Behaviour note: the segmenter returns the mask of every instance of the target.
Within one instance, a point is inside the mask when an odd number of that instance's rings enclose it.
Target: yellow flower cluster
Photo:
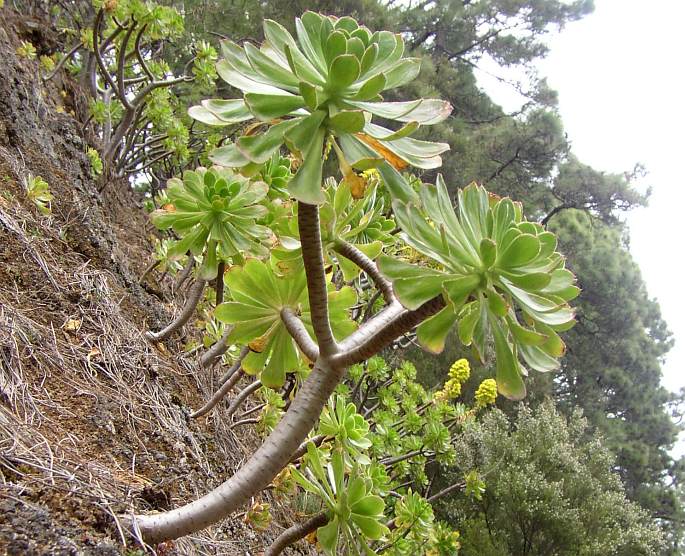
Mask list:
[[[470,366],[467,360],[463,358],[453,363],[448,373],[449,379],[445,384],[442,390],[435,393],[434,398],[437,401],[447,401],[458,397],[461,393],[461,386],[470,376]]]
[[[470,376],[470,367],[469,363],[466,359],[462,358],[454,362],[451,367],[448,374],[450,378],[456,380],[460,383],[466,382]]]
[[[479,386],[475,394],[476,404],[476,408],[482,408],[495,403],[497,396],[497,382],[493,379],[485,379]]]

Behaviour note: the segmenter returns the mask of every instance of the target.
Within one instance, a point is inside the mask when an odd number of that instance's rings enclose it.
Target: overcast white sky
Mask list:
[[[595,12],[549,38],[550,56],[538,64],[539,71],[559,93],[560,112],[574,151],[582,161],[607,172],[620,172],[631,169],[637,161],[643,163],[649,172],[645,182],[654,188],[648,208],[635,210],[627,216],[631,232],[631,251],[641,268],[650,296],[658,299],[663,315],[675,337],[676,345],[668,355],[664,369],[664,385],[673,391],[685,386],[685,197],[685,34],[685,0],[595,0]],[[521,103],[512,92],[481,73],[479,80],[495,99],[510,110]]]

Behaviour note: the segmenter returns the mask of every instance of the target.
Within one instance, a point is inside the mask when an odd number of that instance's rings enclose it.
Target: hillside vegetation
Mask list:
[[[589,0],[500,0],[416,2],[345,0],[336,2],[75,0],[0,2],[0,546],[4,554],[232,554],[537,555],[677,555],[683,550],[682,463],[669,454],[681,428],[682,397],[661,387],[661,360],[674,342],[627,249],[623,212],[647,204],[649,193],[636,186],[642,167],[614,175],[590,167],[574,156],[556,109],[556,93],[534,72],[515,86],[526,100],[520,111],[508,115],[478,87],[474,72],[485,59],[526,70],[547,51],[548,34],[593,11]]]

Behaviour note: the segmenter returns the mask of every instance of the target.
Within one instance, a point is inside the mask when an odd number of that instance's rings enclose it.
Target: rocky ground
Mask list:
[[[94,180],[85,152],[89,138],[81,131],[86,102],[76,83],[61,75],[44,85],[36,61],[15,55],[21,40],[30,40],[41,55],[60,47],[57,37],[40,21],[17,15],[6,3],[0,14],[0,555],[143,554],[139,545],[118,527],[117,516],[132,511],[150,511],[168,508],[194,498],[224,480],[254,448],[257,435],[248,429],[229,430],[221,409],[195,422],[187,416],[211,393],[213,377],[180,349],[186,338],[177,336],[165,346],[150,345],[142,333],[168,322],[184,299],[171,293],[170,281],[158,282],[154,274],[141,285],[138,279],[151,260],[152,231],[140,200],[125,182]],[[257,555],[289,522],[276,500],[273,526],[257,533],[238,516],[193,537],[155,547],[158,555],[195,554]],[[25,184],[30,174],[46,179],[54,196],[50,215],[42,215],[26,194]],[[311,551],[304,545],[294,553]]]

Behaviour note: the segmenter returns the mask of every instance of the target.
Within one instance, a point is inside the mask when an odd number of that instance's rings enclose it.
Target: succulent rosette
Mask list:
[[[234,143],[216,149],[210,156],[216,164],[241,168],[245,172],[254,171],[284,145],[303,160],[289,186],[289,193],[301,202],[321,204],[326,200],[321,188],[324,144],[329,135],[333,135],[339,143],[342,166],[365,170],[389,161],[398,166],[410,165],[427,170],[441,166],[440,154],[449,148],[447,144],[423,141],[409,137],[419,126],[435,124],[448,117],[452,108],[448,102],[432,99],[420,99],[403,102],[383,102],[382,92],[408,83],[418,75],[421,60],[414,58],[403,58],[404,44],[400,35],[385,31],[372,32],[349,17],[338,18],[307,12],[296,20],[297,40],[281,25],[268,19],[264,23],[265,42],[259,48],[247,42],[241,47],[229,41],[222,42],[223,59],[217,64],[217,72],[224,81],[244,93],[244,98],[231,100],[209,99],[189,110],[191,117],[210,125],[231,125],[257,119],[269,128],[263,133],[253,134],[251,129]],[[397,123],[398,129],[389,129],[372,122],[374,116]]]
[[[373,479],[366,474],[364,466],[354,465],[351,469],[347,468],[344,455],[340,450],[334,450],[329,461],[323,460],[323,455],[310,441],[307,445],[307,453],[304,466],[300,470],[292,469],[293,477],[303,490],[320,498],[329,519],[327,524],[317,529],[317,540],[325,554],[332,555],[340,553],[360,553],[359,547],[366,547],[364,554],[375,554],[368,546],[368,541],[381,539],[389,530],[385,523],[385,504],[382,498],[374,493],[375,485]]]
[[[199,276],[206,280],[216,278],[219,256],[230,257],[239,253],[250,253],[263,256],[269,252],[263,243],[273,236],[270,229],[255,222],[267,213],[267,208],[259,204],[265,197],[269,188],[264,182],[249,180],[226,169],[213,168],[209,169],[199,168],[194,171],[184,171],[183,179],[173,178],[169,180],[166,191],[168,203],[151,214],[152,221],[158,229],[171,229],[181,237],[168,251],[169,258],[182,257],[189,251],[194,255],[204,257]]]
[[[275,275],[269,263],[255,259],[248,259],[243,266],[233,266],[227,273],[225,279],[233,300],[220,304],[215,311],[215,317],[223,323],[233,325],[227,341],[233,344],[246,344],[252,349],[242,363],[243,370],[254,375],[259,374],[264,385],[273,388],[279,388],[284,384],[286,373],[296,371],[300,366],[300,353],[281,317],[281,310],[289,309],[299,316],[310,334],[313,333],[304,270],[300,269],[281,276]],[[328,297],[333,332],[338,340],[356,330],[356,324],[349,319],[349,308],[357,301],[353,288],[345,287],[337,291],[331,287]]]
[[[320,208],[320,220],[325,263],[329,264],[336,261],[342,272],[344,280],[348,282],[358,277],[361,269],[355,264],[344,257],[335,253],[336,245],[342,242],[350,243],[372,260],[377,258],[384,246],[394,244],[394,236],[390,233],[396,226],[393,220],[385,216],[387,203],[381,194],[379,187],[375,184],[366,188],[363,196],[356,200],[351,193],[349,184],[343,181],[337,184],[331,179],[324,191],[327,201]],[[279,238],[280,244],[272,250],[272,256],[277,263],[279,270],[285,271],[302,267],[302,259],[297,227],[294,220],[290,218],[288,229],[283,231]]]
[[[492,336],[496,353],[497,385],[500,393],[510,398],[521,399],[526,395],[522,376],[527,373],[519,361],[519,357],[531,368],[543,372],[558,369],[558,359],[566,348],[557,333],[574,325],[574,313],[568,304],[580,291],[571,272],[564,268],[565,260],[556,250],[556,237],[538,224],[523,219],[521,205],[510,200],[489,195],[483,187],[473,184],[458,192],[458,207],[455,211],[443,180],[439,177],[435,186],[424,185],[417,196],[395,173],[385,175],[395,181],[389,187],[395,196],[393,205],[396,221],[403,231],[403,240],[424,257],[426,265],[420,266],[385,256],[379,258],[379,268],[392,283],[399,301],[408,309],[415,309],[437,296],[442,296],[446,304],[442,310],[418,326],[417,335],[419,342],[427,349],[434,352],[442,351],[448,333],[457,323],[459,339],[466,345],[473,345],[480,359],[485,360],[488,339]]]

